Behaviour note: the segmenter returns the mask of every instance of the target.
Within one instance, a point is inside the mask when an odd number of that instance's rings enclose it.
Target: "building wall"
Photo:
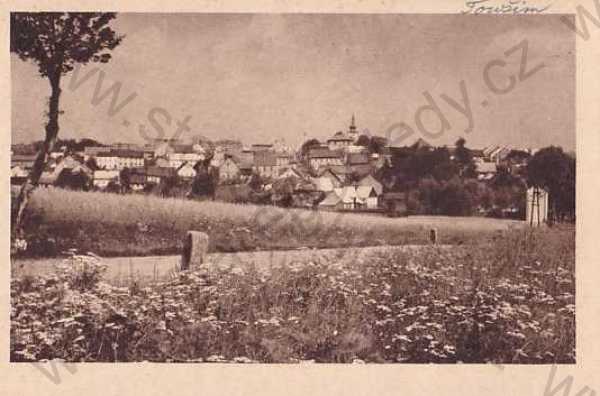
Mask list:
[[[328,146],[330,150],[344,149],[345,148],[351,145],[352,143],[351,141],[343,140],[337,141],[339,140],[332,140],[328,141]]]
[[[99,167],[107,169],[116,169],[120,170],[124,168],[140,167],[144,165],[144,159],[142,158],[125,157],[105,156],[96,157],[96,162]]]
[[[232,179],[238,176],[240,172],[238,167],[232,160],[228,159],[229,160],[225,160],[219,168],[219,176],[220,180],[225,180]]]

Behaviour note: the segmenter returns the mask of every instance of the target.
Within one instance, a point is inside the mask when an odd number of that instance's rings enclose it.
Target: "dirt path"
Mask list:
[[[265,251],[209,254],[206,261],[212,266],[227,267],[247,265],[255,265],[260,270],[267,271],[271,268],[296,261],[325,260],[358,260],[364,256],[391,250],[424,249],[429,247],[422,245],[410,245],[406,246],[381,246],[361,248],[326,249],[306,249],[275,251]],[[143,284],[153,281],[164,280],[176,273],[180,263],[180,256],[150,256],[148,257],[121,257],[105,258],[101,260],[107,267],[105,278],[111,283],[122,286],[130,284],[133,279]],[[18,259],[11,262],[11,272],[13,277],[28,275],[40,275],[52,273],[56,265],[63,261],[59,257],[50,259]]]

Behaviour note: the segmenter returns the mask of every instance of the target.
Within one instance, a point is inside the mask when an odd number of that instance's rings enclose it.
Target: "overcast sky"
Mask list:
[[[79,73],[79,79],[98,67],[104,74],[102,92],[115,82],[122,82],[119,102],[134,92],[137,96],[115,115],[108,115],[110,95],[97,105],[92,102],[99,73],[93,75],[76,89],[69,89],[71,75],[64,77],[61,101],[60,137],[91,137],[104,142],[144,142],[138,127],[144,124],[146,137],[159,136],[149,118],[152,108],[164,108],[150,115],[167,135],[175,134],[177,121],[189,117],[190,130],[184,136],[202,135],[211,139],[226,138],[240,139],[246,144],[284,139],[288,144],[298,145],[307,137],[324,139],[339,130],[346,130],[354,112],[358,130],[382,135],[392,125],[404,122],[416,131],[408,140],[422,137],[436,145],[451,144],[460,136],[465,136],[469,147],[482,147],[492,143],[534,148],[552,144],[571,150],[575,147],[575,91],[574,36],[554,15],[534,16],[390,15],[171,14],[120,14],[111,24],[117,32],[126,36],[108,64],[84,66]],[[12,137],[14,143],[42,139],[50,85],[37,75],[37,68],[12,56]],[[416,126],[415,115],[421,106],[427,104],[424,91],[430,93],[451,127],[437,139],[424,135]],[[524,81],[517,81],[522,55],[521,48],[506,56],[504,52],[524,40],[528,43],[527,72],[543,62],[543,66]],[[505,94],[494,94],[485,82],[483,72],[485,65],[496,59],[506,61],[506,66],[493,66],[488,73],[492,84],[500,90],[507,86],[511,74],[517,77],[514,87]],[[465,107],[459,83],[464,80],[474,127],[467,134],[468,118],[455,107]],[[431,110],[420,112],[423,127],[432,132],[439,131],[440,122]],[[441,98],[442,93],[455,100],[455,106]]]

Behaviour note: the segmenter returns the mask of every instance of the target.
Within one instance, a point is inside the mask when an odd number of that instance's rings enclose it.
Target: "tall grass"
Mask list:
[[[125,254],[130,250],[139,254],[142,248],[156,253],[157,246],[172,252],[180,248],[180,240],[185,232],[191,229],[205,231],[212,237],[211,250],[230,251],[262,249],[294,248],[302,246],[317,247],[342,247],[356,245],[365,245],[425,243],[427,239],[425,230],[430,227],[437,227],[443,243],[466,242],[512,226],[519,226],[519,222],[477,218],[391,218],[373,215],[331,212],[226,203],[211,201],[198,201],[137,195],[123,195],[92,192],[80,192],[57,189],[39,189],[34,193],[29,209],[29,230],[34,234],[40,232],[40,227],[49,228],[48,234],[62,242],[62,247],[87,247],[98,253],[107,253],[97,248],[119,251]],[[76,235],[73,230],[80,230],[80,235]]]
[[[505,232],[494,241],[481,241],[468,248],[445,248],[411,249],[401,252],[384,249],[354,260],[334,260],[315,257],[274,268],[266,274],[247,262],[229,269],[214,269],[207,262],[207,268],[180,273],[175,280],[143,287],[133,284],[128,288],[119,288],[100,283],[83,283],[78,280],[91,278],[58,272],[57,276],[14,279],[11,285],[11,361],[60,358],[70,361],[166,361],[293,362],[312,360],[317,362],[508,363],[575,363],[575,245],[573,228]],[[86,273],[97,274],[92,266]]]

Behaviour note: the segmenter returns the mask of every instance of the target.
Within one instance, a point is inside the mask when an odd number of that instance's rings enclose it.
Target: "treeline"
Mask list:
[[[406,193],[406,214],[450,215],[463,216],[476,214],[489,216],[524,219],[526,208],[526,192],[528,187],[537,186],[549,192],[551,219],[559,221],[575,220],[575,158],[566,153],[559,147],[550,146],[540,150],[533,156],[524,151],[512,150],[497,166],[496,172],[491,178],[484,180],[477,179],[477,166],[471,150],[466,147],[466,141],[462,138],[457,141],[452,153],[447,147],[414,147],[392,148],[391,163],[386,164],[378,173],[377,177],[382,180],[388,191]]]

